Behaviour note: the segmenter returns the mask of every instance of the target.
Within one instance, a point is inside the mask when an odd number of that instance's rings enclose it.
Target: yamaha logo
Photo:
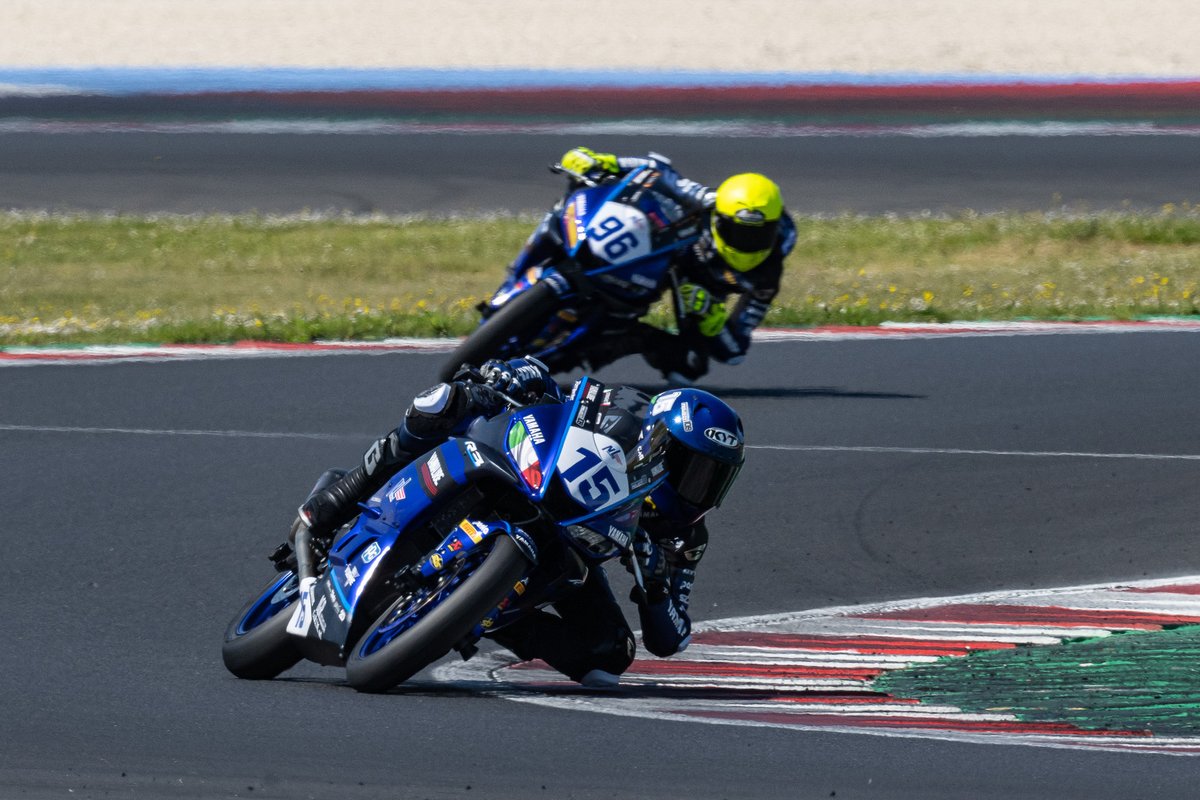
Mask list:
[[[704,432],[704,436],[711,441],[724,447],[733,448],[737,448],[741,443],[739,437],[733,433],[724,429],[713,427],[709,427]]]

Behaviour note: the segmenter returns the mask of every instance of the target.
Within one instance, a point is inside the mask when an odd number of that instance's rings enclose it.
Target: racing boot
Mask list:
[[[649,337],[644,344],[643,357],[650,366],[660,372],[668,383],[674,387],[686,387],[691,386],[708,371],[708,356],[706,352],[689,346],[688,337],[681,335],[674,335],[659,330],[658,335]]]

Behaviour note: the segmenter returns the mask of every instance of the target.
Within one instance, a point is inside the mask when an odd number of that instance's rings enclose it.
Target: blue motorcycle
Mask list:
[[[480,304],[481,325],[464,339],[445,364],[439,378],[449,380],[461,365],[530,354],[547,364],[556,373],[580,367],[601,339],[628,331],[667,290],[671,290],[676,324],[683,330],[685,320],[672,261],[674,254],[698,240],[705,212],[678,195],[659,169],[643,167],[599,181],[569,173],[556,163],[550,170],[571,175],[573,188],[546,217],[510,267],[506,279],[489,301]]]
[[[481,638],[582,584],[589,571],[614,558],[626,559],[641,587],[636,558],[630,557],[643,499],[665,479],[662,461],[639,457],[637,427],[600,429],[605,388],[599,381],[580,378],[567,402],[522,405],[509,399],[509,409],[495,417],[475,419],[463,436],[453,437],[400,470],[335,537],[326,551],[300,526],[293,545],[285,543],[272,555],[279,574],[233,618],[225,634],[222,659],[232,674],[245,679],[271,679],[305,658],[322,665],[345,666],[348,684],[363,692],[381,692],[397,685],[454,649],[469,659]],[[314,491],[337,479],[327,472]]]

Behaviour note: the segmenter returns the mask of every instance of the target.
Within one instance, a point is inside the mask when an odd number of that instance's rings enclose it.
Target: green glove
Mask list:
[[[564,154],[560,162],[564,170],[575,175],[582,176],[597,169],[616,174],[620,172],[616,155],[596,152],[586,147],[576,147]]]
[[[689,315],[697,318],[697,325],[701,334],[706,337],[713,337],[719,335],[724,328],[730,313],[723,302],[714,302],[709,292],[702,287],[691,283],[680,284],[679,290],[684,310]]]

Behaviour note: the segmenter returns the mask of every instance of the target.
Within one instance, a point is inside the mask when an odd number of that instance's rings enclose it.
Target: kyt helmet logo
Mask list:
[[[704,436],[711,441],[724,447],[733,448],[737,448],[740,443],[739,438],[733,433],[725,429],[714,427],[709,427],[704,432]]]

